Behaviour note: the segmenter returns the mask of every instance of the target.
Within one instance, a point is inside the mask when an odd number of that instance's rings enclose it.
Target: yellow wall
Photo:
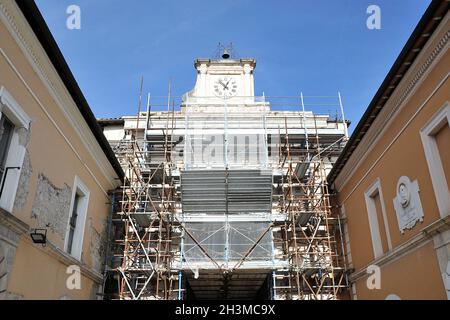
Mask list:
[[[450,159],[450,126],[446,125],[448,126],[445,126],[437,133],[435,137],[436,139],[436,143],[438,147],[439,153],[441,159]],[[444,161],[443,163],[443,167],[446,180],[448,185],[450,185],[450,161]]]
[[[394,247],[409,239],[420,231],[420,226],[425,226],[440,218],[430,176],[420,135],[420,130],[426,123],[450,97],[450,80],[447,80],[410,124],[379,162],[362,181],[357,187],[357,184],[375,161],[415,111],[420,106],[436,85],[443,77],[443,70],[450,70],[450,55],[448,54],[440,62],[425,85],[421,87],[387,130],[367,158],[354,173],[349,181],[339,193],[340,204],[346,199],[344,203],[347,215],[352,217],[349,221],[349,233],[351,237],[365,242],[370,241],[370,235],[364,193],[378,177],[381,181],[381,185],[386,207],[392,241]],[[402,176],[407,176],[413,181],[418,179],[420,190],[420,196],[424,214],[424,222],[418,225],[412,230],[408,230],[402,235],[399,230],[392,199],[396,197],[396,188],[398,180]],[[357,249],[352,249],[355,267],[360,267],[373,259],[373,254],[359,253]],[[354,187],[357,188],[349,195]]]
[[[450,55],[447,51],[424,78],[422,83],[418,84],[407,102],[395,116],[389,126],[380,128],[373,149],[366,153],[366,157],[348,177],[347,183],[338,187],[337,202],[345,207],[345,213],[348,218],[348,228],[353,266],[357,271],[371,264],[374,258],[371,236],[364,194],[379,177],[381,185],[393,250],[420,233],[423,228],[441,219],[420,135],[420,131],[433,116],[450,98],[450,80],[448,79],[439,87],[441,81],[445,79],[450,69]],[[442,299],[446,298],[436,253],[431,242],[419,250],[411,251],[394,262],[382,267],[383,284],[381,290],[367,290],[365,279],[357,281],[356,286],[358,299],[383,299],[389,294],[395,293],[402,298],[433,298]],[[406,230],[404,234],[400,232],[393,201],[396,196],[397,182],[401,176],[408,176],[412,182],[417,180],[420,188],[420,198],[424,214],[424,222],[419,222],[410,230]],[[429,50],[433,49],[443,34],[439,34],[432,42]],[[450,158],[443,155],[444,167],[449,168]],[[444,132],[440,142],[448,141],[448,133]],[[416,113],[425,101],[427,101],[422,109]]]
[[[93,298],[97,292],[92,293],[93,287],[93,281],[85,276],[81,276],[81,286],[80,290],[69,290],[66,285],[69,274],[66,273],[67,266],[48,254],[44,249],[28,242],[29,241],[22,240],[16,252],[14,267],[10,277],[8,290],[14,293],[22,296],[26,299],[41,300],[55,300],[63,298],[80,299],[84,300]]]
[[[80,159],[41,108],[31,93],[10,65],[4,55],[0,55],[0,87],[4,86],[25,111],[32,120],[31,129],[31,139],[27,148],[30,155],[32,170],[27,201],[20,212],[13,212],[13,215],[30,225],[31,229],[37,227],[36,220],[31,217],[32,208],[36,193],[38,174],[42,172],[57,188],[62,188],[66,185],[72,188],[77,175],[90,191],[90,198],[86,222],[83,246],[82,261],[89,269],[92,265],[91,251],[91,225],[100,235],[104,230],[106,221],[110,208],[108,203],[109,199],[102,189],[106,191],[113,189],[116,181],[102,173],[94,158],[90,155],[72,125],[64,115],[49,92],[4,24],[0,22],[0,47],[10,60],[58,126],[82,159]],[[28,299],[43,298],[58,298],[65,295],[75,298],[89,298],[92,280],[83,277],[84,289],[79,292],[73,291],[67,292],[65,285],[65,276],[66,265],[38,249],[28,241],[22,240],[17,250],[12,272],[9,276],[9,282],[8,291]],[[49,230],[48,235],[49,241],[59,248],[64,249],[64,239]],[[92,173],[87,170],[87,166]]]
[[[357,281],[356,286],[357,298],[365,300],[373,299],[382,300],[391,294],[395,294],[404,300],[415,299],[446,299],[446,296],[435,253],[432,241],[426,245],[421,247],[402,258],[392,263],[385,266],[381,269],[381,290],[369,290],[367,286],[367,276]]]

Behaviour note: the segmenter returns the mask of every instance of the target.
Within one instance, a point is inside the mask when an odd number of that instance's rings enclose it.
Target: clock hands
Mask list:
[[[226,77],[224,78],[220,78],[216,80],[216,90],[217,94],[223,95],[230,96],[234,95],[236,92],[236,84],[234,79],[230,77]],[[221,93],[218,87],[219,83],[221,85],[223,89]]]
[[[227,84],[225,84],[221,81],[223,80],[219,80],[219,83],[223,85],[221,86],[225,87],[223,88],[229,90],[228,86],[229,82],[229,80]]]

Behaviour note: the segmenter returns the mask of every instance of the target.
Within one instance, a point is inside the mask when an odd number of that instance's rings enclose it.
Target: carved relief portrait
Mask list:
[[[420,200],[418,181],[411,182],[409,178],[405,176],[401,176],[399,180],[396,187],[397,192],[396,196],[393,200],[399,226],[400,231],[404,233],[406,229],[410,229],[414,227],[418,221],[423,222],[423,212]]]
[[[397,193],[398,198],[399,197],[402,207],[405,208],[409,205],[410,199],[410,193],[407,186],[403,183],[402,182],[399,186]]]

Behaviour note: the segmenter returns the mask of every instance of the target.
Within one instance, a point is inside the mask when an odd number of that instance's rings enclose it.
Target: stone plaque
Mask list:
[[[424,216],[419,195],[419,188],[417,180],[412,183],[409,178],[405,176],[401,176],[397,184],[397,196],[393,200],[399,226],[401,233],[404,233],[406,229],[410,229],[414,227],[417,222],[418,221],[422,222]]]

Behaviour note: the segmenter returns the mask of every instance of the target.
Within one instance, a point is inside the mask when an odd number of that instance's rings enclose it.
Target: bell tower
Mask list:
[[[219,58],[215,59],[206,59],[200,58],[195,60],[194,65],[197,72],[197,76],[195,85],[193,89],[185,95],[185,99],[190,99],[190,102],[206,104],[217,104],[226,100],[229,105],[255,104],[254,79],[254,70],[256,66],[256,60],[251,58],[233,58],[228,49],[224,48]]]
[[[202,59],[197,59],[194,65],[197,71],[197,80],[192,94],[196,97],[212,97],[227,98],[237,100],[244,98],[254,97],[254,79],[253,72],[257,62],[253,59],[222,59],[218,60]]]

